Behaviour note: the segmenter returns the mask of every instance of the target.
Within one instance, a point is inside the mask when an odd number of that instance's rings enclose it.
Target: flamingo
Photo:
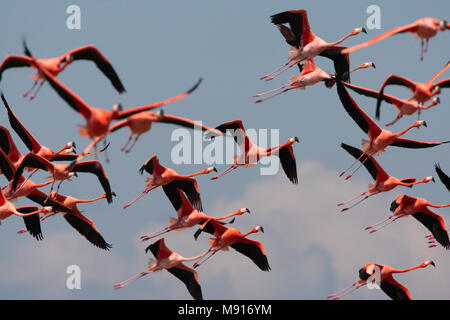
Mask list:
[[[417,99],[413,97],[406,99],[401,99],[385,93],[381,96],[384,101],[393,105],[398,109],[398,114],[394,120],[385,124],[386,127],[393,125],[405,115],[413,115],[417,110],[419,121],[420,119],[420,115],[422,111],[430,108],[440,103],[439,97],[434,97],[430,104],[424,105],[417,100]],[[379,92],[377,91],[344,82],[345,86],[358,93],[370,97],[375,98],[379,98]],[[375,116],[379,121],[380,115],[380,108],[377,108],[377,111]]]
[[[450,177],[445,174],[440,167],[439,164],[436,164],[435,167],[435,169],[442,183],[446,186],[447,190],[449,190],[450,192]]]
[[[27,229],[32,236],[38,240],[42,240],[42,236],[39,219],[39,213],[49,213],[54,209],[50,206],[46,206],[40,209],[36,207],[26,206],[28,207],[16,207],[10,202],[6,199],[3,193],[3,190],[0,190],[0,224],[1,226],[1,221],[13,215],[19,216],[23,218]]]
[[[131,205],[143,196],[152,190],[161,186],[168,186],[178,188],[185,192],[189,200],[197,210],[202,211],[202,205],[200,197],[200,192],[196,181],[193,177],[198,175],[207,174],[213,171],[217,172],[216,168],[212,167],[209,167],[201,171],[186,175],[180,175],[174,170],[161,165],[156,155],[154,155],[147,160],[145,164],[141,167],[139,171],[142,176],[144,170],[152,176],[152,178],[146,178],[145,182],[146,186],[145,190],[137,197],[132,201],[126,204],[123,208],[125,209]]]
[[[440,142],[426,142],[407,139],[400,137],[403,135],[414,127],[427,126],[425,121],[421,120],[416,121],[405,129],[397,133],[393,133],[387,130],[381,128],[360,108],[349,94],[342,82],[338,81],[337,84],[337,89],[339,97],[344,108],[347,112],[358,125],[368,136],[369,140],[362,139],[362,145],[364,149],[364,153],[360,156],[367,156],[366,159],[368,159],[372,156],[376,156],[382,154],[388,146],[393,146],[407,148],[428,148],[450,142],[450,141]],[[356,159],[349,167],[340,173],[340,176],[344,175],[348,170],[354,166],[360,159]],[[353,172],[347,175],[345,179],[349,179],[364,163],[364,160]]]
[[[390,266],[372,263],[367,264],[359,270],[359,275],[356,281],[346,288],[328,296],[327,299],[333,298],[333,300],[339,299],[349,294],[357,289],[370,283],[373,283],[370,278],[378,272],[379,276],[379,286],[384,293],[394,300],[412,300],[411,296],[408,289],[393,278],[393,274],[398,273],[404,273],[421,268],[425,268],[429,265],[435,267],[435,263],[431,260],[427,260],[416,266],[405,269],[395,269]]]
[[[92,107],[89,105],[75,93],[69,89],[45,69],[41,68],[38,63],[38,67],[44,77],[58,94],[69,106],[82,115],[86,122],[86,126],[79,126],[79,132],[81,136],[87,137],[92,140],[99,136],[105,136],[109,129],[110,123],[114,120],[119,120],[124,119],[142,111],[146,111],[157,108],[184,98],[194,91],[198,87],[202,80],[201,77],[199,80],[191,89],[179,95],[162,101],[125,110],[123,110],[120,104],[114,104],[111,111]]]
[[[49,198],[59,204],[71,210],[70,212],[65,212],[61,211],[61,213],[68,223],[91,243],[95,246],[108,251],[113,246],[106,242],[100,233],[94,222],[81,213],[77,207],[77,204],[82,203],[88,203],[100,200],[106,198],[106,193],[95,198],[89,199],[78,199],[74,197],[60,194],[58,194],[53,190]],[[53,216],[59,211],[55,209],[51,213],[42,215],[40,218],[41,222],[47,219],[48,217]],[[22,229],[17,232],[20,233],[24,233],[26,229]]]
[[[211,178],[213,180],[217,179],[241,166],[250,167],[257,163],[261,158],[273,155],[278,155],[283,169],[289,180],[294,184],[298,184],[297,169],[296,162],[292,146],[293,142],[300,142],[297,137],[290,138],[286,143],[275,147],[270,147],[265,149],[257,145],[253,144],[246,134],[245,129],[241,120],[235,120],[233,121],[227,122],[215,128],[217,130],[225,134],[229,131],[240,148],[241,153],[240,156],[234,156],[234,164],[222,173]],[[205,137],[215,138],[215,132],[207,132]]]
[[[131,116],[112,125],[109,130],[110,133],[114,132],[122,128],[128,127],[130,130],[130,135],[125,145],[120,150],[126,153],[130,152],[141,135],[150,130],[153,123],[157,122],[160,123],[166,123],[178,125],[184,127],[195,129],[198,128],[204,131],[210,130],[214,130],[214,129],[195,121],[189,119],[167,114],[161,109],[155,113],[151,111],[145,111],[134,114]],[[128,144],[133,140],[132,145],[127,149]]]
[[[22,95],[25,97],[32,92],[34,88],[38,85],[38,87],[34,93],[30,96],[30,100],[33,100],[46,80],[45,79],[36,64],[45,69],[55,77],[74,61],[79,60],[89,60],[95,63],[99,70],[109,79],[116,90],[120,93],[122,93],[126,91],[117,74],[112,65],[94,45],[86,45],[69,51],[58,57],[34,60],[31,56],[24,40],[23,44],[26,56],[13,55],[9,55],[5,58],[0,66],[0,80],[4,71],[11,68],[22,67],[30,67],[37,70],[37,73],[30,76],[34,81],[33,86]]]
[[[249,208],[242,208],[234,212],[221,217],[210,217],[201,211],[195,209],[180,189],[172,187],[165,185],[167,186],[163,186],[164,190],[172,204],[178,215],[178,218],[171,218],[168,226],[158,231],[141,236],[141,241],[146,241],[174,230],[183,230],[194,226],[198,224],[202,225],[210,218],[220,221],[237,215],[241,215],[245,213],[250,213]]]
[[[439,94],[441,88],[450,88],[450,77],[439,81],[435,81],[438,77],[450,67],[450,61],[437,73],[425,83],[415,82],[407,78],[391,74],[386,79],[382,85],[379,91],[377,99],[376,112],[379,118],[381,102],[382,102],[385,87],[389,85],[398,85],[407,87],[414,94],[413,98],[423,105],[427,101],[435,95]]]
[[[291,46],[289,50],[289,58],[287,62],[272,72],[261,77],[260,79],[270,80],[297,64],[309,59],[313,58],[318,55],[329,57],[329,53],[338,49],[339,55],[342,48],[336,46],[346,39],[362,32],[367,33],[363,27],[354,29],[348,34],[339,40],[331,43],[328,43],[314,34],[310,28],[306,10],[291,10],[276,14],[271,16],[271,22],[277,26],[288,44]],[[343,69],[336,70],[338,75],[341,75],[348,71],[348,64],[345,63],[340,65]],[[283,24],[289,23],[290,28]]]
[[[248,239],[246,237],[251,234],[259,232],[259,231],[264,232],[263,226],[255,226],[253,229],[246,233],[242,234],[235,228],[227,227],[217,221],[213,218],[209,219],[202,225],[201,230],[210,229],[214,229],[214,239],[207,239],[211,247],[202,255],[206,255],[211,252],[211,254],[205,258],[198,261],[193,265],[194,269],[198,267],[220,250],[226,251],[230,246],[234,249],[248,257],[263,271],[268,271],[271,269],[269,265],[265,251],[263,246],[260,242]]]
[[[411,215],[421,223],[428,229],[430,230],[434,238],[446,249],[450,249],[450,242],[445,224],[443,218],[431,211],[428,207],[441,208],[450,206],[450,204],[438,205],[433,204],[422,198],[416,198],[405,195],[407,194],[402,194],[391,203],[390,211],[394,213],[386,219],[373,225],[366,227],[366,230],[371,230],[370,233],[373,233],[381,229],[400,218]]]
[[[363,151],[343,143],[340,146],[349,153],[356,159],[364,163],[364,165],[375,181],[375,184],[369,184],[369,190],[360,194],[356,197],[338,204],[339,207],[364,196],[363,198],[351,206],[343,209],[341,211],[346,211],[367,199],[370,197],[383,192],[387,192],[398,186],[412,187],[413,185],[421,183],[427,183],[431,181],[435,182],[434,178],[430,176],[418,181],[414,178],[399,179],[388,174],[378,163],[373,157],[366,159],[367,156],[363,155]]]
[[[108,204],[112,202],[112,194],[110,185],[106,174],[103,169],[103,167],[98,160],[80,162],[73,164],[55,164],[33,153],[28,153],[21,161],[14,175],[11,189],[16,190],[19,178],[22,174],[25,168],[35,168],[44,170],[50,172],[52,181],[51,192],[53,189],[53,185],[55,181],[60,181],[57,188],[57,193],[61,184],[65,180],[67,180],[76,175],[76,172],[87,172],[96,175],[105,193],[106,191]]]
[[[411,33],[416,34],[415,39],[421,39],[421,55],[420,60],[423,61],[423,53],[428,50],[428,45],[429,39],[434,37],[440,31],[444,31],[450,29],[450,24],[443,20],[439,20],[435,18],[427,17],[416,20],[410,24],[402,26],[397,27],[363,43],[351,47],[344,50],[343,53],[348,54],[363,48],[374,44],[392,35],[399,33],[403,33],[407,32]],[[424,41],[426,45],[424,46]]]
[[[302,69],[299,76],[292,76],[290,79],[290,83],[284,85],[280,87],[266,92],[253,95],[252,97],[258,97],[274,92],[281,90],[281,91],[267,98],[255,101],[255,103],[260,103],[293,89],[306,89],[306,86],[310,86],[315,84],[321,81],[325,82],[326,87],[331,88],[334,84],[336,75],[326,73],[315,64],[313,59],[308,59],[301,69]],[[372,62],[367,62],[362,64],[358,67],[353,69],[348,73],[351,73],[359,69],[370,67],[376,68]]]
[[[122,288],[130,283],[151,273],[163,270],[165,269],[184,283],[192,297],[196,300],[203,300],[202,293],[197,271],[193,270],[182,263],[184,262],[196,260],[202,256],[202,255],[189,258],[182,257],[181,255],[167,248],[164,238],[162,238],[157,240],[145,249],[145,252],[151,251],[156,260],[150,258],[147,268],[143,271],[127,280],[114,285],[115,290]]]

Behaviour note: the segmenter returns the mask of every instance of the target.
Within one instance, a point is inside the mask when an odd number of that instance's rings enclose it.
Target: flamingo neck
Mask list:
[[[236,215],[241,215],[242,213],[239,209],[238,211],[225,215],[221,217],[219,217],[213,218],[216,220],[221,220],[229,218]]]
[[[399,137],[403,135],[410,130],[416,126],[415,122],[414,124],[412,124],[403,130],[396,134],[396,137]]]
[[[94,202],[98,200],[106,198],[106,193],[104,193],[104,194],[95,198],[89,199],[78,199],[74,202],[77,203],[87,203]]]

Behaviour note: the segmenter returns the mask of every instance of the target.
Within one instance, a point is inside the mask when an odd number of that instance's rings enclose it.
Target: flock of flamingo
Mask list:
[[[30,67],[36,70],[33,86],[22,95],[34,99],[46,81],[68,105],[85,119],[87,125],[79,127],[79,134],[92,140],[82,153],[76,153],[76,144],[72,140],[56,151],[41,144],[16,116],[3,93],[1,98],[8,115],[9,124],[28,150],[26,154],[21,153],[7,128],[0,125],[0,171],[8,182],[0,191],[0,222],[13,215],[23,218],[25,226],[19,233],[28,233],[37,240],[43,240],[41,224],[47,218],[60,212],[70,225],[95,246],[108,251],[112,247],[103,237],[93,221],[81,213],[76,205],[105,199],[112,204],[114,195],[102,163],[98,160],[83,160],[102,153],[108,163],[109,135],[124,127],[130,128],[130,136],[121,150],[127,153],[132,150],[140,136],[149,130],[154,122],[167,123],[204,131],[207,138],[232,136],[240,149],[240,154],[234,157],[234,163],[226,170],[210,179],[218,179],[238,168],[253,166],[263,158],[273,155],[278,156],[287,178],[294,184],[298,183],[297,168],[293,145],[300,140],[295,136],[278,146],[263,148],[253,143],[246,134],[244,125],[241,120],[230,121],[213,128],[188,119],[164,113],[160,107],[187,97],[200,85],[201,79],[188,91],[163,101],[123,110],[120,104],[113,105],[111,111],[91,106],[57,79],[57,75],[76,60],[90,60],[110,80],[113,87],[120,93],[127,91],[112,65],[94,45],[80,47],[53,58],[36,59],[24,41],[24,56],[8,55],[0,66],[0,81],[4,71],[11,68]],[[358,69],[375,68],[375,64],[369,61],[350,71],[350,53],[378,42],[394,34],[407,32],[415,34],[422,41],[421,60],[428,47],[428,41],[440,31],[450,29],[450,23],[432,18],[423,18],[408,25],[396,28],[354,47],[338,46],[341,42],[362,32],[367,33],[364,28],[356,28],[338,41],[328,43],[314,34],[309,25],[306,10],[290,10],[271,16],[271,22],[276,25],[290,47],[288,61],[272,72],[261,77],[261,80],[270,81],[296,65],[300,68],[300,76],[292,76],[289,83],[278,88],[252,96],[258,98],[271,93],[275,94],[255,101],[260,103],[292,89],[303,89],[322,81],[328,89],[336,85],[339,98],[345,110],[369,138],[363,139],[362,150],[344,143],[340,146],[356,160],[339,175],[348,179],[363,165],[375,181],[368,189],[350,200],[339,203],[347,211],[370,197],[383,192],[388,192],[398,186],[411,187],[416,184],[436,181],[431,175],[420,180],[413,178],[397,178],[388,174],[375,159],[389,146],[405,148],[431,148],[448,142],[427,142],[408,139],[401,137],[413,128],[427,125],[424,120],[420,120],[421,112],[440,103],[438,96],[441,89],[450,87],[450,79],[436,80],[450,65],[450,61],[426,83],[421,83],[396,75],[390,75],[378,91],[350,84],[350,74]],[[114,289],[118,289],[148,274],[165,269],[183,282],[194,299],[203,299],[197,268],[219,251],[232,248],[251,259],[262,272],[271,270],[263,244],[247,237],[253,233],[264,232],[263,226],[256,226],[245,234],[230,226],[238,215],[250,213],[249,208],[241,208],[220,217],[211,217],[204,213],[198,185],[195,176],[218,172],[214,166],[198,172],[183,175],[161,164],[156,155],[152,155],[140,168],[140,174],[148,173],[143,192],[124,206],[124,210],[155,188],[161,187],[177,213],[164,228],[141,236],[142,242],[158,238],[144,250],[154,256],[143,271],[127,280],[114,285]],[[426,236],[430,247],[440,245],[450,250],[450,242],[443,219],[427,207],[444,208],[450,204],[436,205],[421,198],[416,198],[403,194],[391,203],[392,215],[380,222],[366,228],[371,234],[402,217],[413,216],[432,232]],[[391,299],[411,299],[408,289],[396,281],[392,275],[436,264],[432,261],[426,261],[412,268],[399,270],[386,265],[370,263],[360,269],[357,279],[352,285],[327,297],[338,299],[371,282],[375,272],[380,271],[380,287]],[[396,118],[385,126],[393,125],[405,115],[418,114],[419,119],[400,132],[394,133],[382,128],[360,108],[350,95],[347,88],[357,93],[377,99],[375,118],[379,119],[381,102],[393,104],[399,111]],[[194,257],[184,257],[168,248],[163,235],[174,230],[182,230],[199,225],[194,235],[196,241],[204,231],[214,236],[208,240],[209,249]],[[75,179],[80,172],[96,175],[102,190],[96,198],[80,199],[59,193],[61,183]],[[400,85],[409,88],[414,95],[408,99],[401,99],[383,92],[388,85]],[[320,69],[313,61],[316,56],[326,57],[334,62],[335,74],[329,74]],[[42,183],[34,183],[31,178],[37,170],[49,171],[50,177]],[[436,163],[437,175],[450,192],[450,179]],[[18,206],[13,203],[20,197],[25,197],[41,206]],[[195,260],[192,269],[184,263]],[[50,186],[48,193],[40,190],[45,186]]]

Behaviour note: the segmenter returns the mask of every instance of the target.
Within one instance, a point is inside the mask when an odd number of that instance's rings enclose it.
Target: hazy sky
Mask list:
[[[450,198],[441,182],[418,185],[412,189],[399,188],[374,198],[344,214],[340,214],[336,204],[365,190],[372,177],[363,169],[349,181],[338,178],[338,173],[354,160],[339,146],[342,141],[357,147],[366,137],[344,110],[334,88],[330,90],[319,84],[304,91],[293,91],[261,104],[254,104],[253,94],[279,87],[299,71],[294,68],[268,83],[258,79],[287,60],[288,47],[276,27],[270,23],[270,15],[290,9],[306,9],[313,32],[331,43],[356,27],[365,26],[368,15],[365,9],[375,1],[282,1],[112,1],[3,1],[0,13],[1,42],[0,57],[22,53],[21,37],[25,37],[32,52],[38,58],[58,56],[78,46],[94,43],[113,64],[128,92],[120,96],[91,62],[75,62],[57,77],[92,106],[108,109],[118,101],[126,108],[158,101],[183,92],[203,76],[203,83],[190,97],[162,108],[165,112],[198,120],[210,126],[241,118],[247,128],[279,129],[280,143],[296,135],[301,142],[294,145],[300,183],[292,186],[281,170],[276,176],[260,176],[258,167],[239,169],[215,182],[204,176],[198,177],[205,213],[217,217],[246,206],[253,213],[237,218],[234,226],[244,233],[256,225],[262,225],[266,231],[249,237],[263,243],[272,271],[261,272],[249,259],[233,250],[220,253],[198,269],[204,299],[324,299],[329,294],[353,282],[360,267],[372,261],[404,269],[431,258],[438,266],[396,276],[398,280],[409,288],[414,299],[450,299],[449,255],[442,247],[428,249],[425,237],[429,231],[412,217],[400,220],[371,236],[363,227],[388,217],[390,201],[402,193],[422,197],[440,205]],[[191,299],[184,285],[167,272],[153,274],[115,292],[113,285],[143,270],[149,257],[143,251],[149,243],[140,242],[139,236],[164,227],[176,213],[161,189],[155,190],[125,211],[121,207],[144,189],[144,179],[137,171],[150,156],[157,154],[162,164],[185,174],[203,169],[207,164],[173,166],[170,155],[176,142],[170,140],[174,125],[155,124],[150,132],[142,136],[130,154],[119,151],[129,135],[125,129],[110,136],[109,165],[100,157],[117,197],[110,206],[104,201],[79,206],[96,224],[104,237],[113,247],[109,253],[94,247],[67,224],[60,215],[42,223],[45,240],[37,242],[28,235],[19,235],[15,232],[23,227],[23,220],[15,216],[3,221],[0,227],[0,299]],[[450,32],[440,32],[430,43],[424,61],[420,63],[420,43],[410,34],[401,34],[351,54],[351,68],[372,60],[378,68],[353,73],[352,83],[377,90],[391,72],[424,83],[449,61]],[[76,125],[85,123],[46,83],[34,102],[23,98],[21,94],[32,85],[30,68],[5,71],[0,85],[15,113],[42,144],[57,150],[68,141],[75,140],[80,151],[90,142],[79,136]],[[400,178],[435,175],[433,164],[437,162],[450,174],[449,145],[426,150],[391,148],[377,159],[387,172]],[[410,23],[425,16],[449,20],[450,2],[442,0],[432,3],[401,1],[376,1],[381,10],[381,28],[348,39],[344,45],[357,44],[394,27]],[[427,141],[449,140],[450,94],[443,89],[440,105],[422,113],[429,127],[411,130],[405,137]],[[209,247],[204,234],[194,242],[194,228],[166,235],[167,247],[185,256],[195,256]],[[60,192],[82,198],[91,198],[103,193],[96,178],[81,173],[73,182],[63,184]],[[81,266],[81,290],[67,290],[65,269],[72,264]],[[81,7],[81,30],[68,30],[66,8],[73,3]],[[348,297],[356,299],[386,299],[382,291],[363,288]],[[350,92],[358,104],[373,117],[375,101]],[[392,120],[397,112],[393,106],[383,103],[380,125]],[[391,130],[399,132],[418,118],[404,116]],[[327,72],[334,72],[332,62],[318,56],[315,63]],[[411,96],[407,89],[391,87],[385,91],[403,98]],[[0,108],[0,125],[10,128],[4,108]],[[449,209],[435,209],[447,221]],[[25,152],[25,147],[13,132],[19,150]],[[33,180],[40,181],[49,174],[39,173]],[[28,200],[20,200],[19,205],[29,205]],[[215,165],[221,172],[227,165]]]

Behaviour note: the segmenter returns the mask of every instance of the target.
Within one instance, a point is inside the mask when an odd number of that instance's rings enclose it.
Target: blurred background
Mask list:
[[[110,110],[115,102],[129,108],[162,100],[186,91],[202,76],[204,81],[191,96],[163,108],[166,113],[187,117],[213,127],[227,121],[241,119],[246,128],[279,129],[281,143],[294,136],[301,138],[294,148],[298,166],[299,186],[292,185],[281,170],[276,176],[260,176],[259,165],[246,169],[241,168],[214,182],[207,176],[198,177],[205,212],[212,216],[220,216],[244,207],[251,209],[251,215],[238,216],[233,226],[245,233],[257,224],[266,230],[249,238],[263,242],[272,271],[263,273],[246,257],[233,250],[220,253],[198,269],[204,299],[321,299],[355,281],[358,269],[371,261],[405,269],[430,258],[438,266],[395,276],[397,280],[407,286],[415,299],[449,299],[450,254],[441,247],[428,249],[425,236],[429,231],[412,217],[402,219],[372,235],[363,228],[388,216],[391,201],[401,194],[423,197],[436,205],[448,202],[450,194],[440,182],[418,185],[411,189],[401,188],[374,197],[342,215],[336,204],[364,191],[373,180],[364,168],[348,181],[337,177],[354,159],[339,147],[342,142],[358,147],[365,135],[343,109],[335,89],[327,89],[320,83],[303,91],[294,90],[261,104],[255,104],[251,95],[284,85],[299,70],[294,67],[269,83],[258,79],[287,60],[288,47],[278,30],[269,20],[272,14],[292,9],[306,9],[313,32],[328,42],[335,41],[357,27],[365,26],[370,15],[365,11],[374,1],[282,1],[145,1],[43,1],[3,1],[0,12],[1,43],[0,56],[23,54],[21,38],[25,37],[36,58],[56,57],[78,46],[94,44],[112,63],[128,92],[119,95],[92,62],[76,61],[57,77],[92,106]],[[203,169],[207,164],[173,165],[170,152],[176,143],[170,139],[174,125],[154,124],[151,131],[142,136],[130,154],[119,151],[130,133],[125,129],[110,135],[110,164],[100,157],[117,197],[110,206],[104,201],[79,206],[80,210],[95,222],[105,240],[114,246],[109,253],[94,247],[58,215],[42,223],[45,240],[38,242],[27,234],[17,234],[24,221],[16,216],[3,221],[0,230],[0,299],[191,299],[182,283],[167,272],[152,274],[120,290],[113,290],[113,285],[143,270],[149,257],[143,251],[151,242],[140,243],[140,235],[163,228],[176,213],[161,189],[156,189],[126,210],[121,208],[144,189],[144,178],[137,171],[150,156],[157,154],[162,164],[185,174]],[[19,68],[4,72],[0,87],[17,116],[42,144],[56,150],[69,141],[75,140],[80,151],[90,142],[79,136],[76,125],[84,124],[84,119],[67,105],[46,82],[33,102],[21,96],[32,86],[33,69]],[[352,83],[377,90],[391,72],[424,83],[449,61],[450,34],[447,30],[431,40],[424,61],[420,62],[420,43],[410,34],[397,35],[350,55],[351,68],[372,60],[377,68],[352,73]],[[391,148],[377,159],[387,172],[398,178],[436,176],[433,165],[438,162],[446,173],[450,173],[449,145],[426,150]],[[443,0],[430,3],[415,1],[376,1],[381,10],[381,30],[374,29],[346,40],[343,45],[355,45],[397,26],[408,24],[422,17],[449,19],[450,3]],[[449,141],[450,91],[444,89],[440,96],[441,104],[421,114],[429,128],[413,129],[404,137],[426,141]],[[194,241],[194,229],[166,234],[167,247],[187,257],[199,254],[208,248],[207,234]],[[90,199],[103,193],[96,178],[87,174],[81,174],[72,182],[62,184],[61,193]],[[67,7],[74,4],[81,8],[81,30],[66,28]],[[67,290],[68,265],[78,265],[81,269],[81,290]],[[354,299],[387,299],[382,291],[363,288],[347,297]],[[376,101],[350,92],[356,101],[370,116],[374,116]],[[380,125],[393,120],[398,110],[383,102]],[[404,117],[389,129],[395,132],[402,130],[418,118],[414,115]],[[326,72],[334,73],[332,61],[318,56],[314,62]],[[391,86],[385,92],[403,98],[412,96],[406,88]],[[0,108],[0,125],[10,128],[4,108]],[[450,209],[433,210],[449,221]],[[17,146],[25,153],[25,147],[13,132]],[[41,181],[49,174],[39,173],[32,180]],[[215,165],[222,172],[228,165]],[[19,205],[28,205],[28,201],[20,199]],[[449,71],[440,77],[450,77]]]

